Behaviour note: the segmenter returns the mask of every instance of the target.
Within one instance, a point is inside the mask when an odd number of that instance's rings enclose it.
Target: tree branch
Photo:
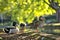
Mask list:
[[[57,10],[59,8],[58,3],[55,3],[54,0],[49,0],[50,4],[48,4],[45,0],[43,1],[55,10]]]

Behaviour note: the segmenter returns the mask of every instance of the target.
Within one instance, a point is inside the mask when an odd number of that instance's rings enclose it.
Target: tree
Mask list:
[[[9,16],[10,15],[11,16],[11,20],[15,20],[18,21],[20,24],[21,22],[26,22],[27,21],[28,23],[31,23],[33,21],[36,16],[39,17],[39,16],[44,16],[44,15],[52,15],[52,14],[56,13],[56,9],[59,9],[59,8],[55,8],[56,6],[59,6],[59,0],[0,0],[0,13],[3,13]],[[56,3],[55,1],[58,1],[57,3],[58,3],[58,5]],[[56,4],[56,5],[55,4]],[[54,6],[53,6],[54,5]],[[54,6],[55,6],[55,7]]]
[[[56,11],[56,13],[57,21],[60,22],[60,1],[58,0],[48,0],[50,4],[49,4],[45,1],[43,1]]]

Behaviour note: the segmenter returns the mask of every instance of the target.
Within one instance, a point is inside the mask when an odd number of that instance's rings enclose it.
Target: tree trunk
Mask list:
[[[59,8],[56,12],[57,21],[60,23],[60,10]]]

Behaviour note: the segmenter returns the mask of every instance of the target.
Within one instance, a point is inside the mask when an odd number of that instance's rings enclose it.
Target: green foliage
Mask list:
[[[53,9],[48,5],[44,2],[44,0],[0,0],[0,13],[5,13],[7,15],[8,13],[8,16],[11,15],[11,20],[15,20],[19,22],[19,23],[22,22],[26,22],[26,21],[30,23],[31,22],[32,22],[35,17],[38,16],[39,17],[40,16],[47,15],[51,15],[56,12],[55,11],[54,9]],[[45,0],[49,5],[51,3],[47,0]],[[58,3],[60,3],[60,1],[58,0],[55,0],[55,2],[58,1]],[[60,4],[59,4],[59,5],[60,5]]]

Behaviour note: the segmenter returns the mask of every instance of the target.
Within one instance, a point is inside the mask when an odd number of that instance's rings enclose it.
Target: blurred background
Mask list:
[[[0,0],[0,29],[1,29],[7,26],[12,26],[12,24],[13,22],[16,21],[18,25],[18,27],[20,25],[20,23],[26,24],[27,26],[26,27],[27,29],[33,29],[34,27],[33,27],[34,21],[37,21],[37,20],[39,21],[39,17],[43,16],[46,19],[44,20],[44,30],[42,32],[45,32],[45,33],[57,34],[57,35],[60,35],[60,0]],[[32,26],[33,28],[31,28]],[[36,17],[38,17],[36,18]],[[19,28],[21,28],[19,27]],[[40,30],[40,29],[39,30]]]

